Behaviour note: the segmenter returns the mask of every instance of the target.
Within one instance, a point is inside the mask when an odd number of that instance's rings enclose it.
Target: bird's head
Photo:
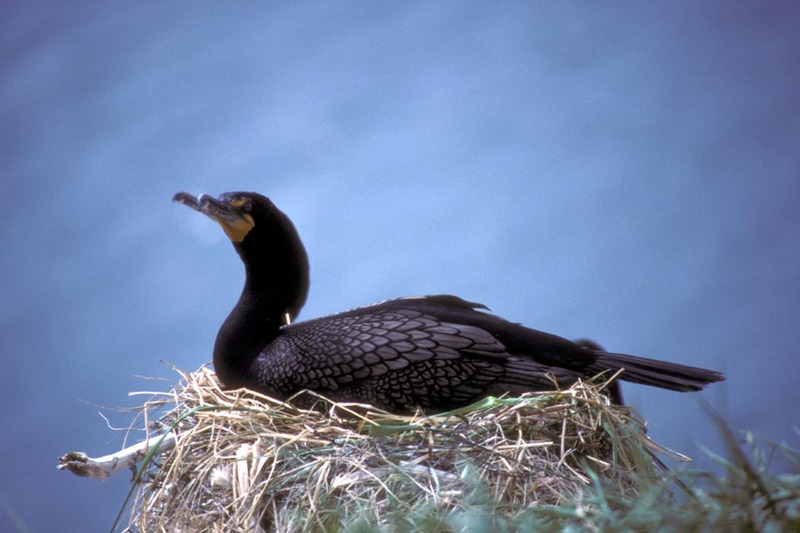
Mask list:
[[[271,201],[265,197],[256,193],[235,192],[222,194],[218,199],[206,194],[196,197],[184,192],[179,192],[173,197],[173,201],[183,204],[208,216],[219,223],[234,244],[243,242],[249,233],[255,226],[255,220],[252,212],[256,206],[277,211]]]
[[[206,194],[196,197],[184,192],[178,192],[172,200],[205,214],[220,224],[244,262],[252,289],[257,292],[268,286],[273,295],[287,299],[288,312],[294,317],[305,301],[309,282],[309,270],[307,254],[300,238],[291,220],[266,197],[254,192],[233,192],[225,193],[216,198]],[[275,295],[275,291],[286,294]]]

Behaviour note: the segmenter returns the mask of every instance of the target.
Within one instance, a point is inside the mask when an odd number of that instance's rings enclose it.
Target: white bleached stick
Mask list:
[[[117,471],[134,467],[138,462],[145,458],[147,454],[154,446],[158,448],[152,453],[155,455],[169,451],[175,446],[176,438],[174,433],[170,432],[165,435],[157,435],[123,449],[115,453],[97,458],[93,458],[82,452],[70,452],[60,457],[58,466],[59,470],[68,470],[79,476],[104,480]]]

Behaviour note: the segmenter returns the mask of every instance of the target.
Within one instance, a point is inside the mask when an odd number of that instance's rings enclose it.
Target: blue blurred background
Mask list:
[[[726,372],[728,380],[700,395],[734,425],[797,444],[800,299],[800,5],[792,2],[615,2],[356,2],[266,3],[4,2],[0,10],[0,211],[0,281],[2,344],[0,530],[80,532],[108,530],[127,492],[130,475],[121,473],[105,483],[55,471],[57,456],[73,449],[100,456],[122,447],[124,432],[110,430],[99,411],[123,427],[131,417],[95,407],[137,405],[128,391],[167,390],[169,383],[141,380],[137,375],[178,378],[162,359],[190,372],[209,359],[217,329],[237,299],[243,279],[242,265],[222,232],[211,220],[169,201],[174,193],[255,190],[267,195],[295,221],[312,259],[312,292],[301,318],[310,318],[396,296],[447,292],[485,303],[505,318],[568,337],[591,337],[609,349],[708,367]],[[628,385],[625,397],[648,418],[653,439],[694,457],[696,467],[711,467],[699,444],[721,452],[723,447],[696,397]]]

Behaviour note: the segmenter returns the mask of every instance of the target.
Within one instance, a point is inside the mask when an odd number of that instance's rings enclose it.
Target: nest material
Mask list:
[[[143,533],[158,531],[337,531],[347,529],[415,529],[423,519],[432,529],[451,530],[447,519],[490,504],[492,516],[510,521],[532,507],[578,504],[595,487],[625,499],[635,497],[643,480],[660,479],[658,453],[674,454],[647,439],[643,421],[628,407],[610,405],[598,384],[579,382],[566,390],[513,398],[489,398],[471,406],[435,416],[397,416],[364,405],[335,403],[309,392],[300,404],[316,403],[312,409],[304,409],[246,390],[223,391],[213,372],[204,367],[184,378],[171,392],[154,398],[142,407],[146,419],[152,419],[157,409],[170,409],[150,426],[172,431],[176,437],[175,448],[141,467],[129,527]]]

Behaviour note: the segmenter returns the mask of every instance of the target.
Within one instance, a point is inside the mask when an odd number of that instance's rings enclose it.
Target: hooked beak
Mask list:
[[[253,227],[255,223],[251,215],[242,209],[242,202],[234,199],[217,199],[205,194],[195,197],[185,192],[179,192],[173,197],[173,201],[180,203],[208,216],[220,224],[232,242],[241,243]]]

